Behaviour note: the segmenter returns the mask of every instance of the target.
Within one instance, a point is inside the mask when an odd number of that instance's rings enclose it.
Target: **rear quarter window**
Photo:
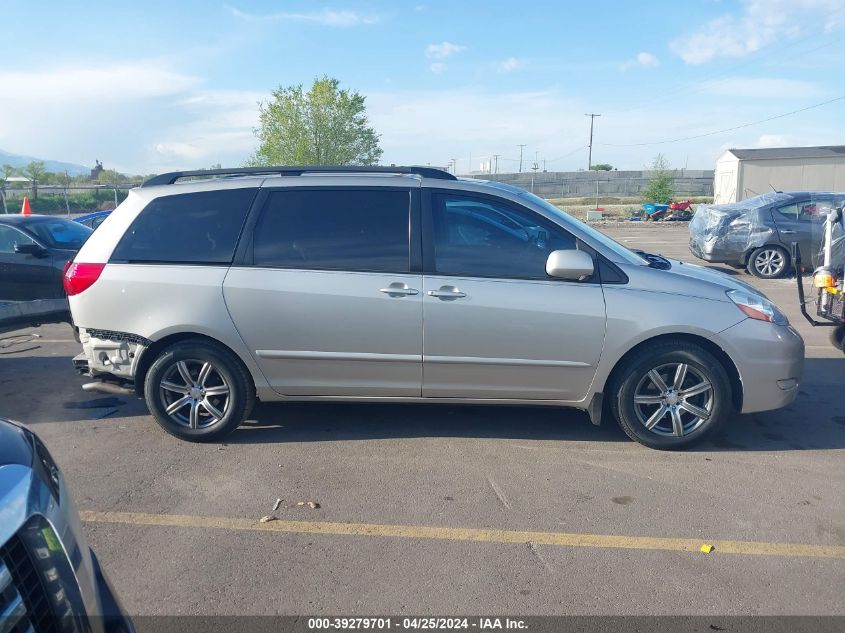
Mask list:
[[[244,221],[257,189],[253,188],[242,188],[164,196],[154,199],[143,209],[123,236],[112,254],[111,263],[177,263],[200,264],[228,264],[232,262],[236,246]]]

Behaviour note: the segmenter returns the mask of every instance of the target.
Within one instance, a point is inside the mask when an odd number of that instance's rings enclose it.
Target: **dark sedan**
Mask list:
[[[803,192],[771,192],[736,203],[717,205],[699,205],[690,224],[690,250],[695,256],[706,261],[746,267],[749,273],[761,278],[779,278],[791,267],[791,245],[798,242],[806,262],[815,261],[820,248],[823,221],[829,211],[845,203],[845,193]]]
[[[67,303],[62,284],[62,275],[65,264],[73,258],[92,232],[90,228],[63,218],[39,215],[0,215],[0,309],[0,321],[13,318],[23,322],[45,322],[49,320],[59,320],[68,314]]]

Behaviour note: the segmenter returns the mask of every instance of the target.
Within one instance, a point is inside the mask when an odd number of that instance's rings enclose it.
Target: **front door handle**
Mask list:
[[[427,293],[428,296],[444,299],[453,299],[467,297],[466,293],[460,291],[457,287],[447,285],[435,290],[429,290]]]
[[[789,235],[794,234],[797,232],[794,230],[780,230],[778,231],[782,234]]]
[[[380,292],[393,296],[411,296],[419,294],[419,290],[410,287],[406,284],[401,282],[393,282],[387,287],[379,289]]]

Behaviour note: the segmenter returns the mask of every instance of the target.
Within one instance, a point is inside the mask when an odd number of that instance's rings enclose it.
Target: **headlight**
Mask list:
[[[773,303],[758,295],[739,290],[731,290],[726,293],[733,303],[747,316],[752,319],[770,322],[777,325],[788,325],[788,319]]]

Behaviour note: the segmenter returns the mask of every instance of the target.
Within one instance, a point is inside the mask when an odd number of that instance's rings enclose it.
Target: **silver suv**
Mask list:
[[[157,422],[170,434],[192,441],[218,440],[249,417],[254,401],[337,401],[529,404],[573,407],[587,411],[594,424],[612,416],[632,439],[660,450],[686,447],[708,435],[736,411],[747,413],[783,407],[795,398],[802,369],[804,342],[780,311],[757,290],[718,272],[628,249],[524,190],[496,183],[461,179],[432,168],[281,167],[168,173],[133,190],[84,245],[64,275],[65,286],[84,352],[73,361],[84,374],[141,391]]]

